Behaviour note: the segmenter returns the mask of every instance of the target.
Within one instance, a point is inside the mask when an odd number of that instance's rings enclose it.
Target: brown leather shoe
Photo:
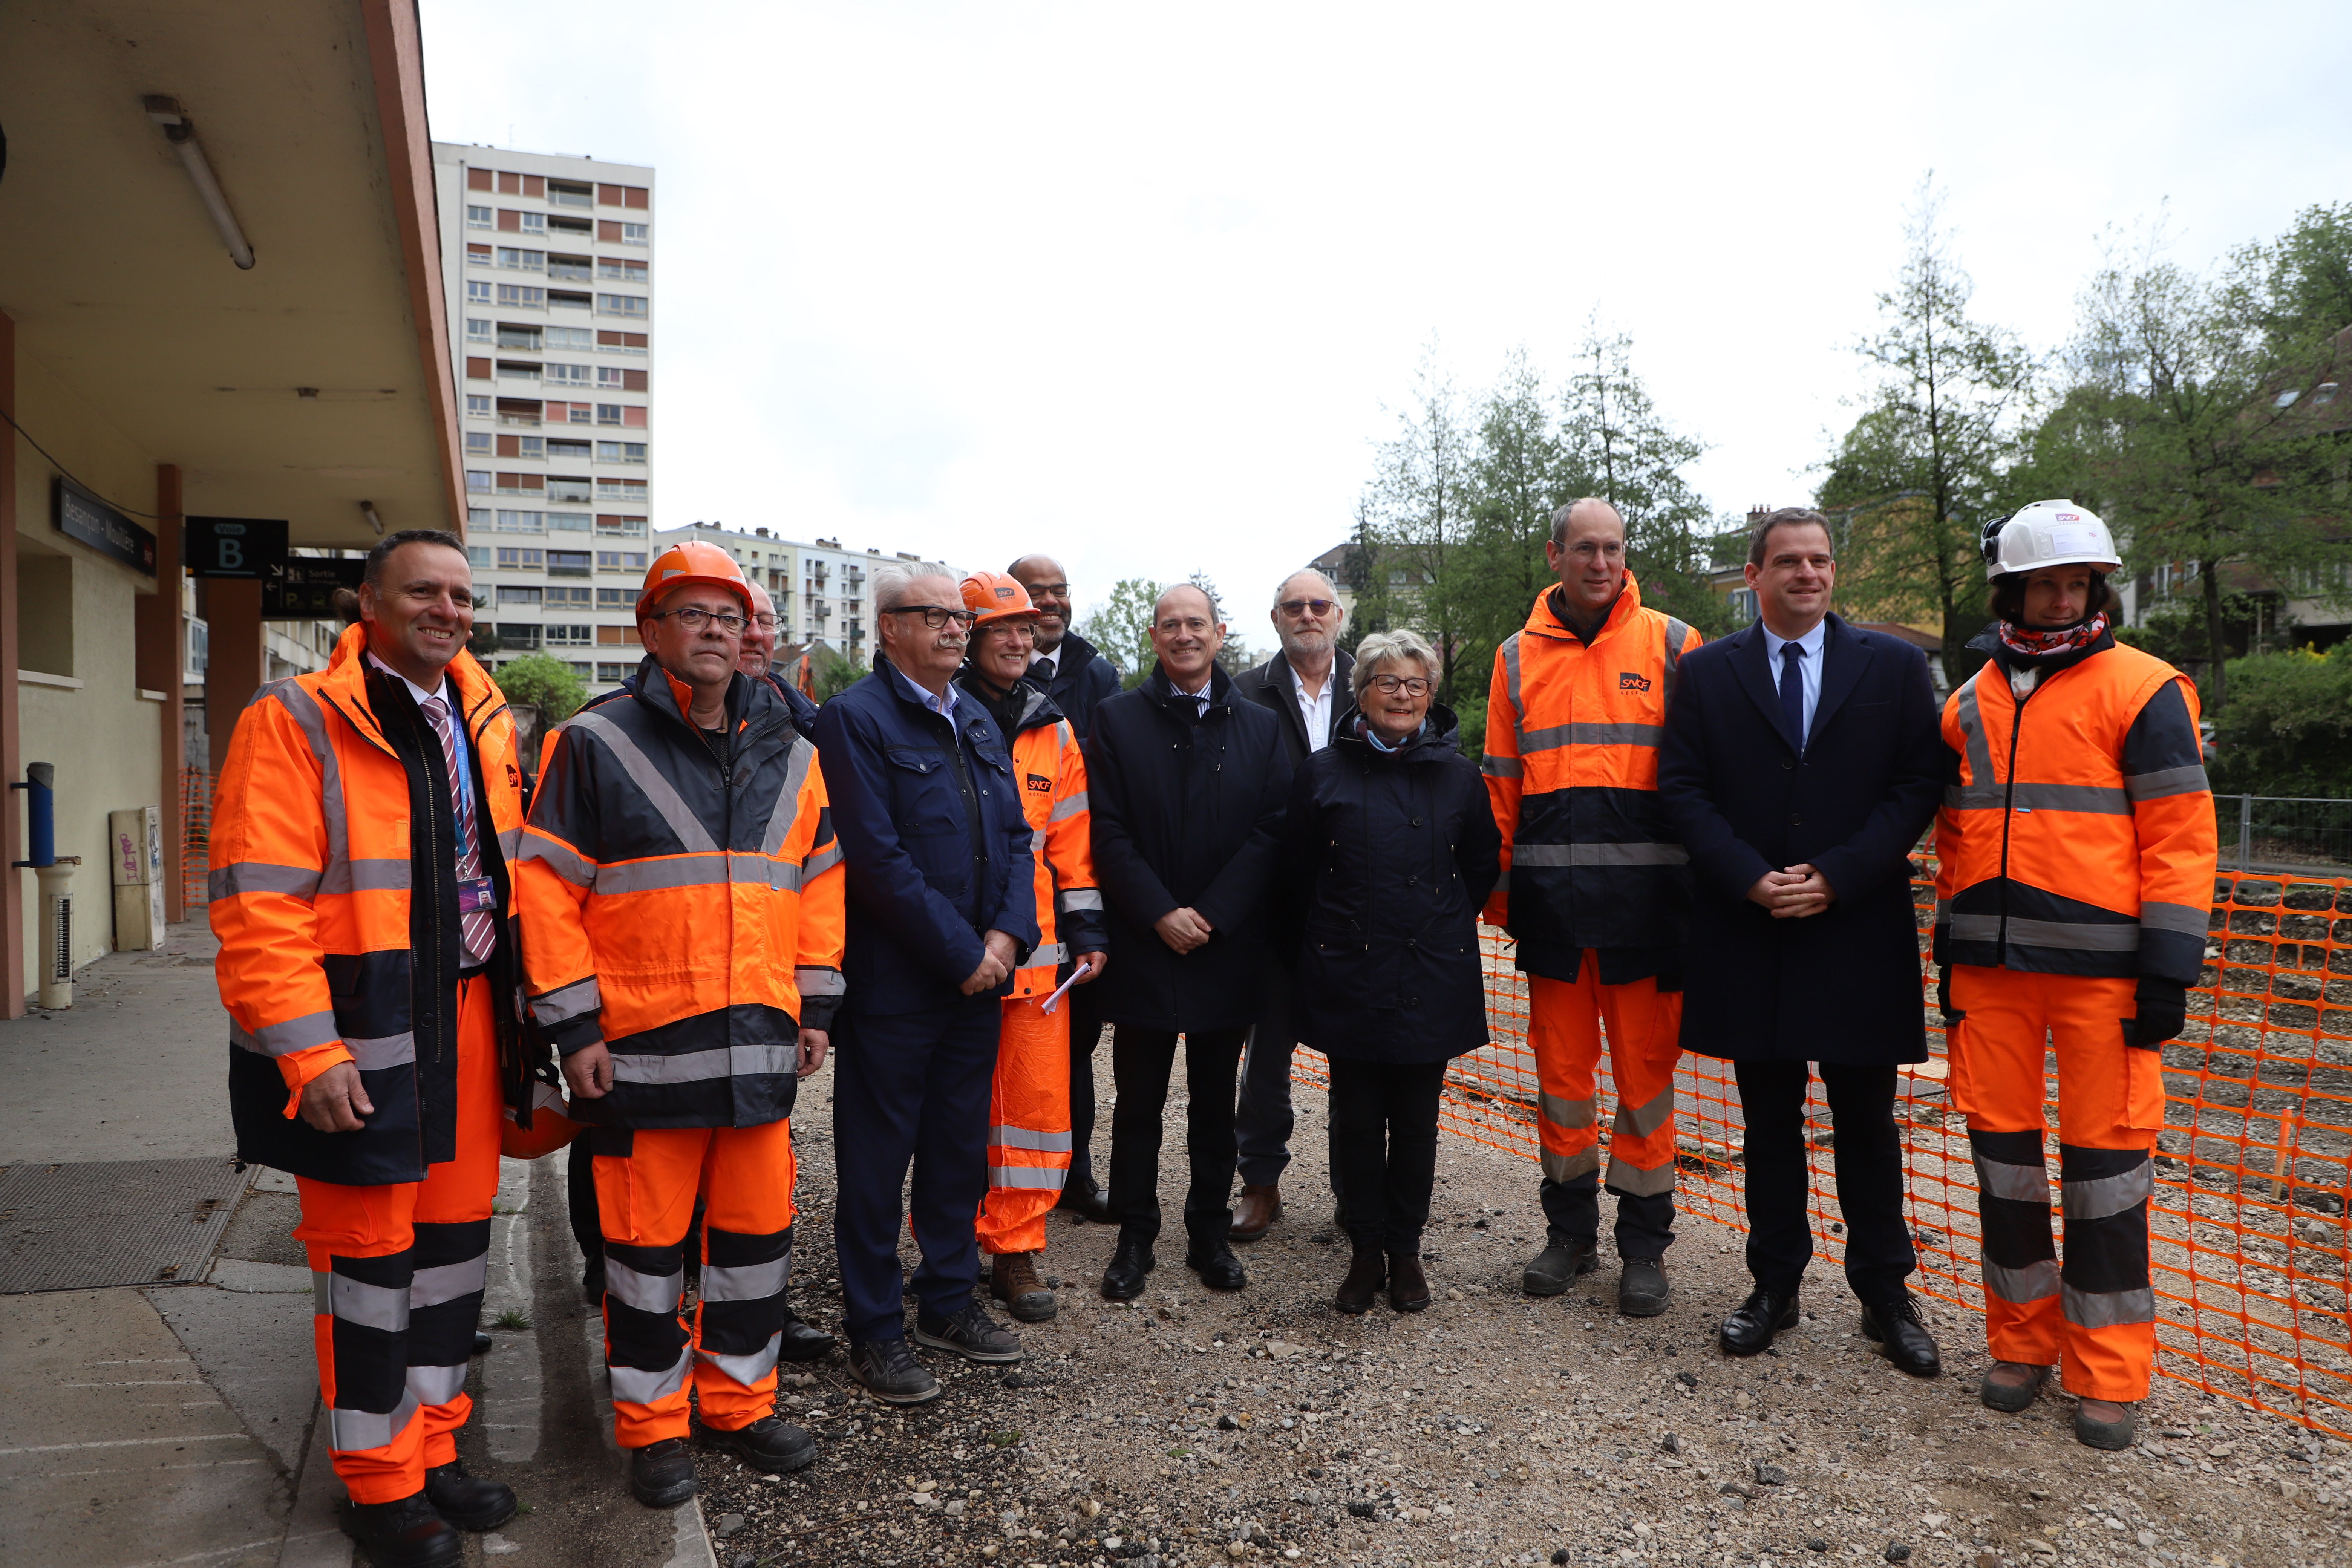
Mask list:
[[[1417,1249],[1411,1253],[1391,1253],[1387,1258],[1390,1299],[1392,1308],[1400,1313],[1421,1312],[1432,1304],[1432,1292]]]
[[[1255,1184],[1246,1183],[1242,1186],[1240,1203],[1230,1224],[1228,1237],[1231,1241],[1246,1243],[1260,1239],[1284,1211],[1277,1184]]]
[[[1387,1259],[1378,1248],[1359,1248],[1354,1251],[1349,1270],[1336,1294],[1332,1303],[1335,1310],[1352,1315],[1360,1315],[1370,1310],[1380,1290],[1387,1285]]]
[[[1036,1252],[1017,1252],[996,1255],[992,1259],[988,1295],[1005,1305],[1012,1317],[1023,1322],[1042,1322],[1053,1320],[1057,1311],[1056,1298],[1038,1276],[1035,1266]]]

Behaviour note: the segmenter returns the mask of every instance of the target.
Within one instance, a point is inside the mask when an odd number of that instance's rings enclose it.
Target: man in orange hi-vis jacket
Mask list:
[[[1048,695],[1023,679],[1034,658],[1031,626],[1037,613],[1024,585],[1007,574],[982,571],[960,584],[964,605],[977,615],[958,686],[988,708],[1009,743],[1014,780],[1034,837],[1036,913],[1041,935],[1004,999],[990,1120],[988,1191],[976,1229],[981,1248],[992,1258],[989,1293],[1021,1321],[1045,1321],[1055,1316],[1056,1301],[1037,1273],[1036,1261],[1046,1243],[1046,1216],[1059,1198],[1073,1157],[1068,993],[1054,997],[1066,977],[1071,985],[1089,984],[1106,965],[1107,931],[1089,847],[1091,828],[1084,760],[1072,727]]]
[[[1952,770],[1938,823],[1935,956],[1941,965],[1954,1104],[1966,1114],[1979,1182],[1988,1343],[1995,1361],[1980,1389],[1985,1405],[2012,1414],[2032,1405],[2053,1361],[2076,1406],[2077,1439],[2102,1450],[2129,1447],[2152,1372],[2155,1341],[2147,1215],[2154,1183],[2150,1152],[2166,1119],[2160,1047],[2185,1027],[2186,994],[2204,967],[2218,838],[2192,683],[2168,663],[2114,640],[2109,622],[2119,603],[2107,579],[2120,560],[2103,521],[2068,500],[2037,502],[1988,527],[1983,542],[1997,623],[1969,645],[1991,658],[1946,701],[1942,723]],[[2065,1248],[2062,1268],[2053,1234],[2045,1155],[2046,1052],[2054,1057]]]
[[[265,685],[237,721],[215,796],[209,893],[221,998],[233,1021],[229,1087],[241,1158],[293,1173],[300,1194],[302,1240],[318,1286],[314,1333],[329,1454],[354,1504],[341,1521],[381,1568],[444,1568],[462,1561],[458,1528],[490,1531],[514,1514],[517,1500],[505,1484],[467,1476],[455,1440],[471,1408],[463,1388],[483,1294],[505,1104],[527,1118],[537,1089],[521,1045],[509,879],[522,818],[514,731],[503,696],[464,647],[472,626],[471,574],[462,541],[442,531],[405,530],[386,537],[367,556],[357,614],[325,669]],[[542,1110],[538,1133],[562,1122]]]
[[[708,1438],[768,1474],[797,1469],[815,1458],[814,1440],[772,1410],[793,1244],[794,1171],[789,1121],[798,1079],[820,1066],[842,990],[843,878],[820,769],[772,688],[737,670],[751,598],[738,565],[717,546],[689,541],[656,558],[636,606],[647,655],[629,686],[582,709],[551,737],[520,853],[518,888],[530,1007],[557,1047],[592,1150],[605,1262],[604,1321],[617,1443],[629,1452],[629,1486],[647,1507],[673,1507],[695,1494],[688,1384]],[[684,1258],[698,1189],[705,1197],[698,1303],[690,1327],[682,1317]]]
[[[1606,1186],[1617,1197],[1618,1309],[1629,1317],[1663,1314],[1670,1295],[1662,1258],[1671,1242],[1675,1178],[1674,1072],[1679,1059],[1680,959],[1691,902],[1686,855],[1668,826],[1656,793],[1659,752],[1678,658],[1703,639],[1683,622],[1642,605],[1638,585],[1624,565],[1625,524],[1609,502],[1588,497],[1556,512],[1545,559],[1559,581],[1535,601],[1525,625],[1496,651],[1482,766],[1503,844],[1504,878],[1488,901],[1486,918],[1510,931],[1530,994],[1529,1039],[1537,1060],[1547,1247],[1526,1267],[1522,1286],[1531,1295],[1557,1295],[1596,1263],[1601,1176],[1595,1094],[1604,1024],[1618,1101],[1611,1139]]]

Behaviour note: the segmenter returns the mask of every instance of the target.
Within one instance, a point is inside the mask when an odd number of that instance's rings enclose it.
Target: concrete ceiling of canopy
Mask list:
[[[8,139],[0,195],[0,308],[16,319],[18,353],[41,363],[142,450],[183,467],[188,512],[288,518],[298,544],[364,548],[375,540],[359,505],[372,500],[387,528],[463,526],[454,391],[444,326],[415,0],[7,1],[0,5],[0,128]],[[183,163],[144,109],[148,94],[177,98],[257,258],[252,269],[236,268]]]

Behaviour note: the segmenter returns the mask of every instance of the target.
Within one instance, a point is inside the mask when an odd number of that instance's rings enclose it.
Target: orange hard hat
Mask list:
[[[1017,616],[1033,616],[1037,613],[1025,587],[1011,576],[992,571],[980,571],[964,578],[960,586],[965,608],[978,613],[975,626]]]
[[[636,617],[642,620],[661,595],[675,586],[705,584],[725,587],[743,601],[748,611],[751,602],[748,584],[737,561],[716,544],[691,539],[663,551],[651,563],[635,605]]]

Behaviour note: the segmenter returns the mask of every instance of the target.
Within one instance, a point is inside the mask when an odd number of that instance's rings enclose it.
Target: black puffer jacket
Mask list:
[[[1450,1058],[1489,1044],[1477,931],[1478,911],[1498,879],[1501,840],[1478,770],[1456,750],[1456,720],[1449,709],[1433,703],[1423,731],[1391,753],[1366,740],[1361,715],[1352,709],[1341,717],[1332,745],[1313,754],[1297,775],[1286,816],[1281,887],[1289,891],[1279,920],[1299,953],[1292,1007],[1297,1038],[1326,1054],[1401,1064]]]

